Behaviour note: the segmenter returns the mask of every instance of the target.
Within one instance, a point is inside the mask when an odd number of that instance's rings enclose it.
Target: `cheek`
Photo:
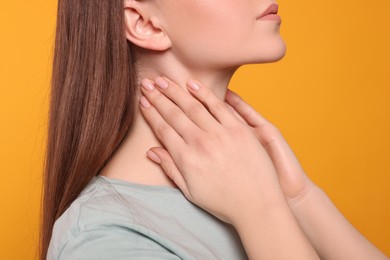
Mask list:
[[[210,63],[226,63],[225,60],[231,55],[238,52],[242,48],[245,43],[245,39],[252,36],[254,29],[254,25],[247,22],[240,21],[226,17],[207,16],[204,14],[201,16],[196,17],[193,19],[183,19],[184,23],[177,21],[177,25],[170,35],[174,46],[173,51],[184,60],[188,61],[192,64],[198,64],[204,66],[207,64],[218,66]]]
[[[235,9],[230,6],[225,5],[224,8],[212,6],[210,1],[205,1],[199,4],[199,1],[190,0],[192,4],[182,11],[169,14],[169,32],[173,45],[172,52],[185,64],[189,66],[214,67],[221,67],[241,65],[247,63],[253,63],[271,61],[280,53],[283,46],[278,30],[275,25],[267,24],[260,24],[255,19],[255,15],[252,15],[253,9],[247,6]]]
[[[240,15],[246,13],[247,6],[242,7],[242,0],[180,0],[180,2],[170,1],[164,5],[163,15],[165,20],[165,27],[173,43],[173,51],[183,59],[190,60],[193,64],[197,59],[199,63],[205,63],[207,58],[212,58],[217,59],[218,53],[222,53],[226,54],[226,51],[230,50],[229,45],[237,45],[232,42],[241,37],[245,27],[242,23]],[[239,11],[235,10],[237,6],[241,6]]]

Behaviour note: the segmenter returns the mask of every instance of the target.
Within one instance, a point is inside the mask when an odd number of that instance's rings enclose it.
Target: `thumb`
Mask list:
[[[149,149],[146,154],[149,159],[160,165],[164,172],[179,188],[186,196],[189,195],[186,182],[181,172],[180,172],[171,156],[166,149],[159,147],[152,147],[154,148]]]

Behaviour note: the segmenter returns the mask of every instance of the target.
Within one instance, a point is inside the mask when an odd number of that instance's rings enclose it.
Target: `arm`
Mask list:
[[[240,217],[239,222],[234,225],[239,234],[249,259],[319,259],[316,253],[298,225],[287,205],[282,202],[280,202],[266,208],[255,210],[250,214],[244,214]]]
[[[322,190],[309,180],[291,149],[276,127],[270,123],[247,104],[236,94],[229,90],[226,96],[226,100],[237,117],[249,127],[255,133],[259,140],[266,148],[275,166],[281,187],[291,209],[304,232],[322,259],[387,259],[387,257],[382,253],[351,225],[338,210],[327,196]]]
[[[322,259],[354,259],[358,260],[371,259],[389,259],[381,252],[349,223],[348,221],[335,206],[326,194],[318,186],[313,186],[305,196],[295,201],[291,200],[289,204],[301,227]]]
[[[142,91],[145,97],[141,98],[141,112],[158,138],[167,150],[155,147],[148,151],[148,155],[151,159],[160,164],[163,169],[182,191],[186,198],[222,220],[235,226],[250,259],[319,259],[315,251],[303,233],[290,210],[280,187],[273,164],[263,147],[257,140],[255,135],[236,117],[230,111],[224,102],[215,97],[211,91],[199,84],[198,89],[189,87],[189,91],[198,99],[194,98],[180,87],[167,79],[159,78],[154,82],[145,78],[142,82]]]

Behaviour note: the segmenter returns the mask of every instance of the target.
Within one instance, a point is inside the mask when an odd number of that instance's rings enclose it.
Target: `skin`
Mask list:
[[[155,147],[148,151],[148,156],[162,167],[166,173],[178,186],[187,198],[221,219],[236,226],[250,259],[311,259],[318,258],[295,228],[297,223],[321,259],[389,259],[353,227],[336,208],[326,194],[307,177],[294,154],[278,129],[247,104],[236,94],[229,90],[226,96],[227,106],[209,90],[202,86],[196,91],[191,91],[192,96],[186,93],[179,94],[181,89],[171,81],[169,87],[142,91],[145,95],[140,101],[143,114],[158,137],[166,148]],[[210,112],[216,119],[208,119]],[[204,105],[204,109],[200,108],[198,100]],[[256,144],[262,147],[256,152],[253,148],[259,148]],[[297,222],[293,219],[289,213],[293,214]],[[144,85],[150,80],[143,80]],[[284,198],[280,198],[280,190]],[[181,128],[184,123],[186,127]]]
[[[284,56],[286,48],[284,42],[279,33],[280,24],[272,21],[260,21],[256,19],[272,2],[268,0],[246,0],[244,5],[242,0],[215,0],[211,1],[201,0],[171,0],[167,1],[151,0],[124,0],[125,36],[136,46],[139,60],[138,69],[140,79],[144,77],[154,78],[160,75],[165,75],[175,81],[186,91],[186,83],[190,78],[195,77],[211,88],[220,99],[224,99],[229,82],[235,70],[243,64],[277,61]],[[138,110],[137,105],[136,120],[133,128],[108,164],[100,173],[105,176],[148,185],[162,185],[175,187],[174,183],[167,177],[162,169],[147,158],[144,151],[151,147],[162,145],[156,137]],[[137,96],[141,96],[140,91]]]
[[[203,91],[196,91],[198,98],[203,101],[211,113],[177,85],[158,77],[155,84],[146,78],[142,83],[144,96],[141,100],[142,113],[167,150],[161,148],[154,150],[154,154],[149,152],[149,157],[159,163],[167,174],[177,185],[188,199],[222,220],[233,225],[238,232],[247,254],[250,259],[290,259],[293,254],[295,259],[319,259],[314,249],[300,228],[287,204],[279,184],[275,168],[266,151],[251,130],[232,113],[222,100],[218,99],[211,91],[196,83]],[[155,89],[155,85],[159,86],[168,98]]]
[[[349,254],[341,245],[350,238],[351,228],[346,228],[346,222],[325,196],[307,194],[320,194],[303,173],[294,155],[277,130],[269,124],[264,128],[264,120],[230,92],[226,92],[229,81],[236,69],[243,64],[272,62],[281,59],[285,53],[285,45],[279,33],[280,23],[255,19],[273,2],[264,0],[179,0],[124,0],[125,37],[136,46],[139,60],[138,69],[140,78],[153,78],[155,82],[144,80],[143,85],[155,85],[162,80],[156,76],[164,75],[171,79],[169,86],[176,86],[176,93],[181,93],[180,97],[191,98],[186,84],[189,79],[196,78],[204,84],[203,90],[212,90],[202,101],[215,111],[221,110],[218,118],[226,118],[226,122],[218,122],[203,110],[202,115],[187,134],[179,128],[172,128],[171,122],[165,115],[169,103],[160,96],[159,106],[155,107],[158,90],[146,92],[140,88],[138,97],[145,94],[153,105],[147,109],[155,113],[147,115],[144,108],[137,110],[135,125],[113,157],[100,174],[112,178],[149,185],[178,186],[188,198],[221,219],[234,225],[238,231],[250,259],[291,259],[292,254],[298,259],[318,259],[313,245],[323,258],[342,259],[360,259],[344,257]],[[164,121],[169,127],[172,136],[180,133],[194,145],[187,146],[186,155],[194,161],[178,159],[179,149],[185,144],[177,145],[177,139],[165,140],[166,136],[158,131],[168,128],[156,127],[155,123]],[[317,216],[314,208],[332,220],[328,225],[343,231],[339,243],[342,252],[336,256],[331,247],[334,235],[325,230],[324,219]],[[200,110],[198,103],[198,108],[190,107],[176,107],[175,115],[180,115],[180,111],[189,109],[189,117],[181,116],[182,127],[187,125]],[[353,239],[346,249],[359,248],[356,252],[364,254],[367,242],[363,239]],[[236,194],[229,203],[231,207],[220,207],[224,194]],[[212,182],[207,170],[210,166],[217,174]],[[215,154],[213,162],[199,152],[203,150],[207,154]],[[194,165],[203,170],[200,176],[193,175]],[[208,135],[204,134],[206,126],[210,124],[218,127],[208,130]],[[245,139],[243,143],[232,142],[238,137]],[[152,146],[154,153],[148,152],[149,159],[144,153]],[[208,124],[200,125],[202,120],[208,119]],[[372,245],[370,250],[380,256]],[[234,162],[223,158],[237,158]],[[219,154],[215,151],[223,151],[228,154]],[[240,151],[252,151],[246,155]],[[247,212],[236,216],[235,212]],[[173,95],[177,102],[182,100]],[[225,97],[230,106],[224,103]]]

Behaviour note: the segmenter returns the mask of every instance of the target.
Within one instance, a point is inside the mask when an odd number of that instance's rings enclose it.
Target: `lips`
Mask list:
[[[256,18],[259,19],[260,19],[265,16],[271,14],[277,14],[278,12],[278,5],[275,3],[274,3],[270,5],[261,15]]]

